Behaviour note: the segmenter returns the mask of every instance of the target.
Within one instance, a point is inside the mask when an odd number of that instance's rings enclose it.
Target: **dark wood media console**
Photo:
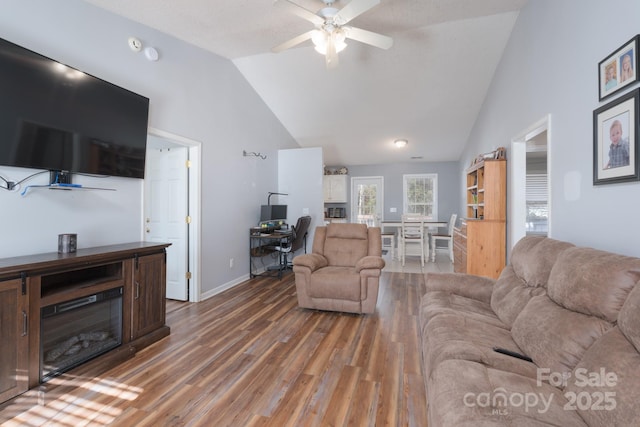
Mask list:
[[[134,242],[122,244],[82,249],[70,254],[49,253],[0,259],[0,403],[40,385],[43,368],[43,341],[41,322],[45,316],[70,302],[93,303],[98,295],[115,295],[118,303],[101,310],[117,314],[116,333],[120,343],[115,347],[82,363],[84,367],[93,366],[98,370],[105,370],[132,356],[139,350],[170,334],[169,327],[165,325],[166,309],[166,248],[169,244],[146,242]],[[88,304],[83,310],[91,317],[91,309]],[[76,309],[73,305],[68,308],[69,312]],[[54,330],[62,327],[55,325]]]

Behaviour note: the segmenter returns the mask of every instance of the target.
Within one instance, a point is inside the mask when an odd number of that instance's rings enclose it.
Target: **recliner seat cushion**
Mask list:
[[[359,301],[366,298],[366,295],[362,295],[360,274],[356,273],[354,267],[334,267],[330,266],[319,269],[310,276],[310,286],[307,287],[307,293],[310,297],[315,298],[343,299],[354,301]]]
[[[499,369],[535,378],[536,374],[535,365],[529,362],[493,351],[493,346],[507,349],[517,352],[521,351],[513,340],[510,331],[503,326],[496,326],[480,321],[471,320],[465,316],[449,313],[437,315],[422,327],[422,357],[425,378],[429,376],[438,365],[445,360],[458,359],[476,362]]]

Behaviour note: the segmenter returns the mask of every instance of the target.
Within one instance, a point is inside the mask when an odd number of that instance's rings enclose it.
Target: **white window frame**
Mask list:
[[[408,180],[413,179],[431,179],[433,183],[433,191],[432,212],[432,219],[437,221],[438,215],[438,174],[403,174],[403,212],[405,213],[409,212],[408,187]]]

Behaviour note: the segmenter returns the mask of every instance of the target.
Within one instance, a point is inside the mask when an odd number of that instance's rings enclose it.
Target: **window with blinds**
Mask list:
[[[414,213],[422,215],[432,219],[437,219],[437,174],[408,174],[403,176],[404,213]]]
[[[548,232],[548,189],[547,174],[526,174],[526,206],[527,210],[526,223],[526,234],[544,235],[546,236]]]

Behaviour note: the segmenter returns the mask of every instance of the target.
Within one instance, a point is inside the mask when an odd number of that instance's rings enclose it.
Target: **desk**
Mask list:
[[[273,271],[268,268],[273,266],[264,264],[263,257],[277,252],[279,256],[278,264],[276,265],[279,279],[282,275],[282,271],[287,266],[282,264],[283,254],[275,250],[275,246],[281,246],[290,242],[292,235],[291,230],[277,230],[271,233],[263,233],[251,227],[249,242],[249,269],[251,278],[264,275],[273,275],[266,272]],[[263,268],[263,273],[258,273],[258,269],[254,262],[255,258],[259,258]]]
[[[447,227],[449,222],[443,221],[424,221],[426,240],[426,251],[425,258],[429,259],[429,242],[428,233],[430,229],[436,229],[440,227]],[[380,226],[383,231],[385,227],[394,228],[400,230],[402,226],[402,220],[384,220],[380,222]],[[398,243],[398,250],[399,256],[401,259],[401,252],[402,248],[400,244],[400,239],[395,239]]]

